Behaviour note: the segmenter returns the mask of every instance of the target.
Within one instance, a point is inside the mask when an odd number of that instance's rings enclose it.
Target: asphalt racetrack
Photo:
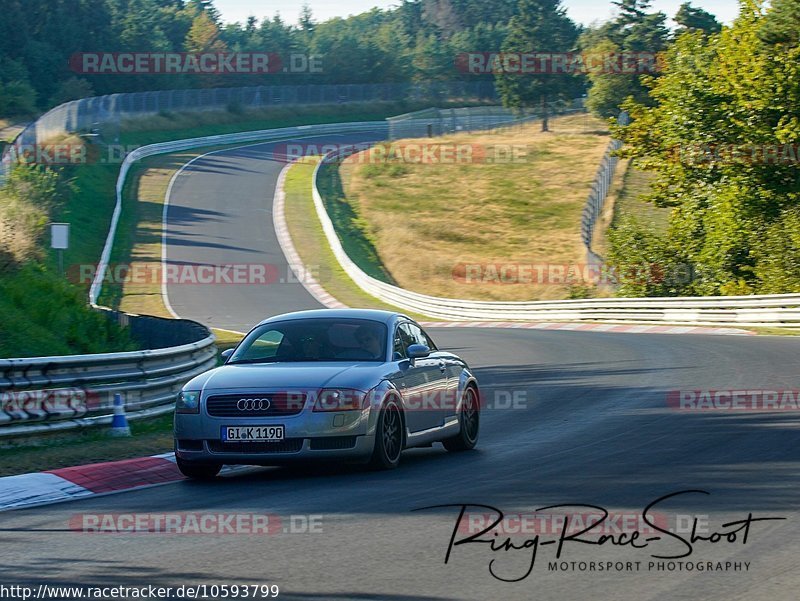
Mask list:
[[[691,336],[459,328],[430,331],[441,347],[461,354],[475,369],[491,406],[483,412],[478,450],[450,455],[439,446],[405,452],[400,469],[376,474],[353,466],[258,469],[210,483],[183,482],[127,493],[1,514],[0,542],[3,550],[2,582],[116,585],[278,584],[281,599],[313,600],[542,599],[577,600],[796,599],[798,592],[800,465],[797,458],[800,423],[797,411],[680,411],[667,402],[680,390],[799,390],[798,339],[771,337]],[[276,179],[284,164],[271,156],[272,143],[213,154],[194,162],[174,182],[168,215],[167,261],[192,264],[269,264],[287,268],[273,231],[272,202]],[[300,283],[279,283],[269,286],[170,286],[169,299],[178,315],[216,327],[242,331],[268,316],[292,310],[320,307]],[[279,517],[284,526],[272,535],[87,534],[70,531],[70,520],[81,513],[268,513]],[[603,508],[629,525],[657,498],[690,489],[651,508],[651,519],[675,537],[642,525],[643,536],[629,545],[620,536],[599,546],[566,539],[556,560],[560,530],[545,519],[513,519],[550,505],[586,504],[566,509],[574,520]],[[455,544],[445,564],[449,544],[466,538],[472,530],[454,528],[461,504],[488,505],[512,517],[503,524],[517,548],[487,543]],[[694,517],[699,520],[696,534],[714,539],[713,533],[738,530],[737,535],[687,544]],[[476,525],[491,509],[471,507],[465,513]],[[746,528],[727,524],[744,520],[779,516],[784,520],[754,521]],[[355,137],[333,136],[332,142],[356,141]],[[524,523],[533,527],[522,535],[517,529]],[[413,511],[436,505],[453,506]]]

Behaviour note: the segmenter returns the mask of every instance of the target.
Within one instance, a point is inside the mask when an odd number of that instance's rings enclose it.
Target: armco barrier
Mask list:
[[[619,160],[615,153],[623,146],[619,140],[612,140],[609,144],[599,167],[582,215],[581,224],[581,236],[587,255],[587,263],[595,265],[604,262],[592,249],[592,245],[595,227],[609,193]],[[616,121],[621,125],[626,125],[630,122],[629,115],[623,110]]]
[[[27,436],[110,423],[113,412],[113,394],[121,393],[130,419],[134,420],[166,414],[172,411],[176,395],[186,381],[215,366],[217,353],[214,337],[208,329],[197,323],[115,313],[111,312],[110,318],[130,327],[134,338],[147,341],[155,349],[140,351],[90,355],[11,359],[0,360],[0,438]]]
[[[329,152],[317,166],[313,175],[313,194],[315,207],[327,240],[336,258],[349,277],[364,291],[378,299],[401,309],[440,319],[475,321],[581,321],[651,324],[658,323],[729,326],[771,326],[800,327],[800,294],[732,297],[688,297],[574,300],[554,301],[506,302],[473,301],[435,297],[409,291],[373,278],[361,270],[345,252],[326,209],[317,184],[319,173],[324,164],[339,160],[351,150]]]
[[[212,367],[216,361],[215,337],[199,323],[183,322],[192,332],[193,341],[155,350],[97,355],[0,360],[0,438],[36,434],[111,422],[113,392],[124,393],[131,419],[160,415],[172,411],[174,395],[186,380]],[[436,318],[475,321],[586,321],[738,326],[777,326],[800,327],[800,294],[732,297],[619,299],[518,302],[487,302],[439,298],[408,291],[370,277],[355,265],[344,251],[325,208],[316,182],[322,161],[314,171],[313,192],[315,206],[331,249],[347,274],[368,294],[399,308]],[[96,306],[122,208],[122,191],[129,169],[134,162],[148,156],[209,146],[266,141],[334,133],[388,130],[388,125],[380,122],[309,126],[233,134],[169,142],[140,148],[125,159],[117,183],[117,202],[98,273],[90,292],[91,303]],[[135,331],[155,319],[119,314],[118,319],[129,324]],[[326,163],[339,156],[331,153],[325,159]],[[164,340],[162,344],[176,344],[174,340]]]
[[[109,231],[95,278],[90,289],[90,304],[96,306],[112,250],[122,207],[122,194],[128,173],[133,163],[150,156],[212,146],[254,142],[252,143],[295,139],[327,134],[353,133],[363,131],[378,131],[388,134],[388,125],[382,121],[375,122],[360,122],[299,126],[295,127],[235,133],[167,142],[140,147],[129,154],[122,163],[116,186],[116,202]]]
[[[110,318],[130,327],[134,338],[144,339],[153,350],[93,355],[0,360],[0,438],[17,437],[111,423],[114,393],[122,393],[129,416],[133,420],[165,414],[172,411],[176,394],[185,382],[216,365],[215,338],[205,326],[184,320],[169,320],[111,312]],[[122,208],[122,192],[131,164],[148,156],[209,146],[296,138],[320,134],[365,131],[389,131],[385,122],[305,126],[216,136],[162,143],[140,148],[128,155],[122,164],[116,187],[116,204],[97,274],[90,289],[90,304],[97,310],[108,311],[97,304],[105,271],[110,257]]]

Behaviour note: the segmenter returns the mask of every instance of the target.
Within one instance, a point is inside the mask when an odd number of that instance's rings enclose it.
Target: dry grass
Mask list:
[[[649,192],[655,176],[652,172],[643,171],[636,167],[635,163],[630,163],[624,173],[623,182],[615,207],[614,216],[631,215],[641,222],[651,225],[656,232],[663,233],[667,228],[671,209],[658,207],[653,204],[642,199],[642,195]]]
[[[11,142],[24,128],[25,121],[9,119],[0,119],[0,142]]]
[[[318,159],[310,157],[290,167],[285,184],[285,215],[290,237],[304,265],[316,265],[320,274],[324,274],[319,283],[328,293],[347,306],[355,308],[376,309],[402,312],[413,317],[424,319],[424,317],[407,312],[382,302],[366,293],[357,286],[344,271],[330,248],[315,209],[311,189],[311,180]]]
[[[594,177],[610,138],[603,121],[584,115],[575,115],[554,119],[551,133],[540,133],[538,124],[502,131],[454,135],[429,141],[434,144],[478,145],[494,157],[494,149],[522,146],[527,150],[522,160],[513,163],[413,164],[395,158],[364,165],[369,159],[359,154],[341,167],[346,196],[387,271],[402,288],[444,297],[495,300],[559,299],[569,295],[569,285],[530,283],[503,284],[463,281],[464,265],[509,264],[579,264],[585,261],[579,230],[580,217]],[[404,142],[417,144],[425,140],[410,140]]]

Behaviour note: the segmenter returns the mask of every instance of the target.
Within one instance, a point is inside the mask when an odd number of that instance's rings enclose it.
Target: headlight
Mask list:
[[[198,414],[200,406],[200,392],[193,392],[183,391],[178,394],[176,402],[176,413],[193,414]]]
[[[321,391],[312,411],[319,412],[357,411],[362,409],[366,395],[365,393],[357,390],[343,389],[327,389]]]

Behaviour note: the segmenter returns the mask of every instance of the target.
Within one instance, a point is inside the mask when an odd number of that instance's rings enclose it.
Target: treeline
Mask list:
[[[505,34],[505,25],[517,10],[517,0],[405,0],[394,10],[375,10],[348,18],[317,23],[310,10],[304,10],[299,22],[291,24],[278,15],[260,20],[251,17],[246,23],[224,24],[211,0],[0,0],[0,116],[33,113],[72,99],[109,93],[204,87],[320,83],[372,83],[459,79],[454,69],[453,48],[498,48]],[[77,53],[132,52],[145,53],[168,52],[265,52],[287,57],[292,54],[322,56],[322,72],[257,75],[80,74],[70,70],[70,58]]]
[[[385,83],[493,79],[494,74],[471,74],[456,66],[460,53],[511,51],[571,52],[610,49],[656,51],[664,48],[673,37],[665,25],[666,14],[649,12],[647,1],[619,0],[619,17],[597,28],[583,29],[570,20],[557,0],[402,0],[394,10],[374,10],[345,19],[317,22],[310,10],[304,9],[297,23],[286,22],[281,16],[248,19],[246,23],[224,24],[212,0],[0,0],[0,116],[32,114],[72,99],[109,93],[204,87],[318,83]],[[123,74],[83,74],[70,69],[71,56],[84,53],[260,52],[321,57],[320,72],[209,75]],[[544,93],[551,100],[579,96],[589,90],[590,106],[600,114],[613,114],[628,92],[639,98],[646,94],[638,78],[535,75],[505,78],[500,74],[500,86],[507,104],[538,103]],[[685,4],[676,17],[682,28],[719,28],[713,16]]]
[[[631,295],[719,295],[800,292],[800,55],[800,3],[796,0],[774,0],[769,4],[752,1],[742,2],[739,19],[718,33],[687,32],[668,48],[661,76],[645,81],[648,101],[632,98],[624,104],[634,120],[631,125],[616,132],[626,144],[624,151],[638,166],[654,173],[654,184],[649,199],[658,206],[671,208],[668,230],[661,234],[649,224],[630,217],[622,221],[613,233],[611,260],[624,272],[636,265],[653,265],[652,277],[627,282],[622,292]],[[665,273],[683,273],[681,278],[656,277]]]

